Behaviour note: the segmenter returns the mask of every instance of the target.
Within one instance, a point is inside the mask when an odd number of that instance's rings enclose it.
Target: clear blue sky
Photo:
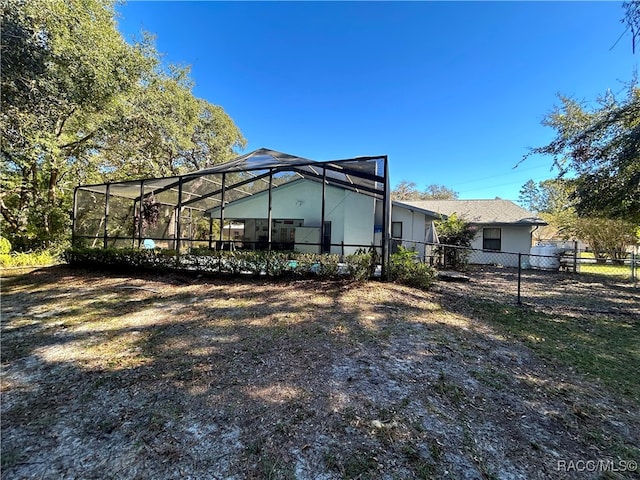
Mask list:
[[[532,157],[513,170],[530,147],[543,145],[553,137],[553,130],[539,123],[557,102],[557,92],[590,101],[609,89],[619,93],[637,68],[640,54],[632,55],[630,33],[613,46],[623,32],[621,2],[131,2],[118,7],[120,29],[127,38],[144,30],[157,35],[157,47],[167,62],[191,65],[195,95],[223,107],[248,139],[247,151],[265,147],[318,160],[385,154],[389,156],[392,186],[404,179],[415,182],[420,189],[430,184],[442,184],[458,192],[462,199],[500,197],[517,201],[520,188],[529,178],[537,182],[554,176],[550,158]]]

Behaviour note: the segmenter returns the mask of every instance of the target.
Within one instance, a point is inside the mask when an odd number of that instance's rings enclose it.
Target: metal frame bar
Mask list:
[[[320,246],[319,253],[323,253],[324,245],[325,224],[326,202],[326,168],[323,168],[322,185],[321,213],[320,234]]]
[[[73,200],[72,219],[72,235],[71,244],[74,248],[75,246],[75,242],[77,237],[76,235],[77,213],[77,199],[78,191],[79,187],[75,187],[77,188],[74,188]]]
[[[273,169],[270,169],[269,174],[269,179],[268,202],[268,250],[271,251],[272,245],[272,200],[273,178]]]
[[[110,183],[107,183],[106,186],[105,195],[104,216],[105,220],[104,224],[103,243],[103,249],[108,249],[108,236],[109,210]]]
[[[219,237],[220,245],[222,245],[223,238],[224,224],[224,220],[225,198],[225,193],[226,173],[222,174],[221,196],[220,215],[220,226]]]
[[[176,262],[179,264],[181,244],[181,221],[182,199],[182,183],[180,180],[178,187],[178,203],[176,207],[176,232],[175,230],[176,240],[175,244],[176,248]]]

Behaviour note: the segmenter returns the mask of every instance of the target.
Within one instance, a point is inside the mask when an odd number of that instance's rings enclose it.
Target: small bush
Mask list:
[[[39,252],[32,252],[26,253],[18,252],[6,253],[0,254],[0,267],[4,268],[17,267],[30,267],[47,266],[56,263],[57,259],[50,251],[41,251]]]
[[[431,267],[421,262],[416,257],[416,253],[406,249],[401,246],[399,252],[392,254],[390,261],[390,276],[393,281],[417,288],[426,289],[430,288],[436,280],[436,271]]]
[[[9,241],[9,240],[4,237],[0,236],[0,255],[4,255],[10,253],[12,247],[10,242]]]

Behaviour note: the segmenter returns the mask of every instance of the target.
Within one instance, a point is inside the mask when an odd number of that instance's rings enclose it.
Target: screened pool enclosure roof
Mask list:
[[[388,193],[388,179],[386,173],[387,156],[358,157],[347,159],[324,161],[316,161],[264,148],[261,148],[224,163],[179,176],[152,178],[82,186],[78,187],[79,191],[129,199],[137,202],[153,194],[158,202],[167,205],[187,207],[202,212],[256,193],[269,189],[270,183],[273,189],[285,183],[304,178],[339,186],[383,200]]]
[[[250,213],[252,219],[266,218],[267,224],[272,224],[272,197],[276,197],[279,187],[304,179],[321,185],[321,195],[313,197],[317,203],[317,214],[310,228],[320,227],[319,239],[313,244],[321,254],[339,248],[344,253],[346,249],[375,247],[382,255],[382,267],[383,273],[388,259],[391,224],[391,208],[387,156],[369,156],[327,161],[318,161],[262,148],[220,164],[184,175],[78,186],[74,193],[72,243],[76,246],[111,248],[129,247],[140,248],[152,243],[157,247],[174,251],[178,256],[195,248],[224,249],[225,211],[229,204],[260,194],[259,207],[253,208]],[[373,198],[376,206],[371,213],[372,217],[378,215],[375,226],[371,223],[370,237],[355,244],[336,238],[332,240],[330,230],[325,231],[325,219],[331,221],[331,211],[325,211],[325,184]],[[266,240],[261,236],[255,239],[243,238],[241,248],[262,249],[296,249],[300,244],[290,237],[285,241],[279,236],[276,242],[272,236],[273,228],[263,227],[267,231]],[[375,232],[383,234],[375,238]],[[233,243],[229,237],[227,244]]]

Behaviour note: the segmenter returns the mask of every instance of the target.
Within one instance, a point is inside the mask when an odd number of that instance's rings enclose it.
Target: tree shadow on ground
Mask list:
[[[2,348],[3,376],[2,417],[3,477],[164,478],[434,478],[547,478],[552,477],[581,478],[578,474],[558,471],[558,459],[572,460],[600,458],[628,455],[623,446],[637,444],[638,415],[576,374],[537,358],[521,343],[509,339],[465,310],[447,306],[438,295],[391,284],[327,282],[270,282],[263,280],[200,280],[177,276],[101,274],[68,270],[60,267],[3,281]]]

